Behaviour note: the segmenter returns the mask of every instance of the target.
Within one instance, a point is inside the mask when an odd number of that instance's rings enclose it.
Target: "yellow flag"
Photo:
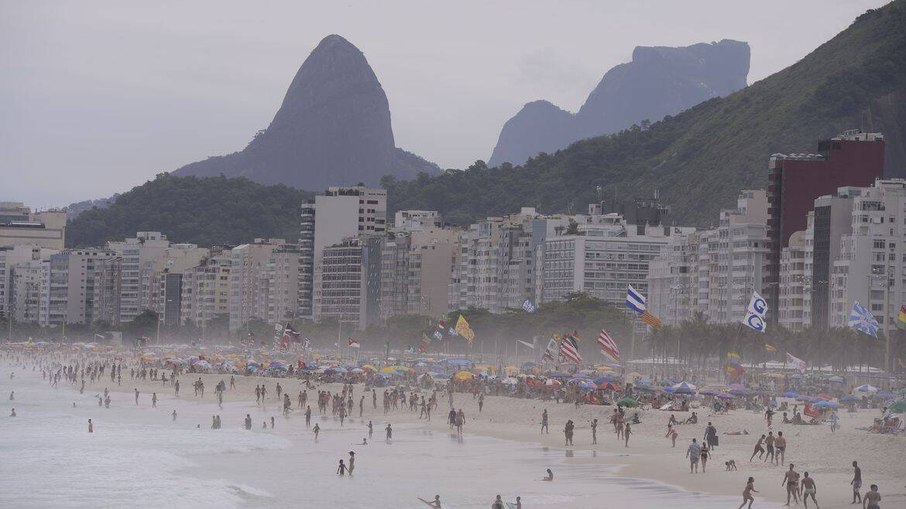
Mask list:
[[[455,332],[464,338],[470,343],[474,340],[474,333],[470,327],[470,326],[464,317],[461,314],[458,319],[455,328]]]

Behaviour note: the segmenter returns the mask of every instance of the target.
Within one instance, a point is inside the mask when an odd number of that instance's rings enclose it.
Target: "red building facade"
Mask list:
[[[770,252],[764,287],[767,294],[770,309],[776,310],[779,299],[779,275],[781,252],[794,232],[806,229],[808,212],[812,210],[815,199],[821,196],[834,194],[839,187],[850,186],[869,187],[884,174],[884,137],[878,133],[864,133],[854,130],[818,144],[818,154],[773,154],[769,163],[768,204],[768,235]],[[777,313],[769,313],[775,320]]]

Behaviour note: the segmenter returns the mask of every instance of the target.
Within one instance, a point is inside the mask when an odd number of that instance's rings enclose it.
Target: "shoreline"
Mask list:
[[[695,494],[740,498],[747,476],[755,476],[757,493],[755,507],[764,502],[778,505],[785,502],[785,490],[780,484],[785,468],[761,463],[749,463],[748,458],[759,435],[766,430],[762,415],[735,409],[726,415],[710,416],[701,408],[699,424],[678,426],[679,436],[675,450],[663,435],[669,413],[655,410],[639,411],[642,423],[634,426],[629,449],[617,442],[608,419],[613,407],[568,404],[500,396],[486,396],[483,412],[479,413],[476,400],[466,393],[454,393],[454,407],[463,409],[466,415],[465,433],[558,450],[605,453],[591,458],[566,458],[570,463],[613,466],[616,477],[650,481]],[[790,442],[787,460],[796,463],[798,472],[809,471],[818,484],[818,502],[825,509],[850,507],[851,460],[856,458],[863,469],[864,485],[879,484],[886,508],[906,505],[906,462],[901,461],[906,452],[906,438],[871,434],[853,429],[869,425],[877,411],[864,410],[854,414],[841,413],[841,429],[833,435],[826,426],[774,426],[786,434]],[[224,392],[224,404],[241,403],[242,411],[253,414],[253,428],[259,428],[261,417],[278,416],[281,423],[300,420],[296,397],[302,386],[299,380],[241,376],[236,376],[236,389]],[[398,410],[384,416],[380,400],[376,410],[367,396],[362,420],[358,416],[358,406],[363,386],[359,383],[355,388],[354,407],[346,427],[362,425],[370,419],[374,422],[376,441],[382,437],[384,423],[414,424],[433,432],[449,432],[446,422],[447,399],[438,393],[438,405],[430,423],[418,418],[418,412]],[[115,395],[114,405],[133,405],[132,387],[140,390],[140,407],[150,408],[150,392],[158,392],[158,411],[169,414],[168,402],[175,399],[172,383],[164,386],[158,381],[124,379],[122,385],[111,384],[109,378],[86,384],[85,396],[101,392],[106,385]],[[690,474],[684,455],[689,440],[694,437],[699,439],[710,418],[721,432],[747,430],[751,434],[738,436],[720,435],[721,444],[715,451],[706,474]],[[212,388],[221,378],[229,383],[229,376],[187,373],[180,377],[180,402],[211,404],[217,410]],[[278,381],[289,393],[295,412],[285,419],[274,389]],[[576,423],[575,446],[563,445],[562,424],[570,418]],[[254,386],[263,383],[268,386],[268,400],[265,406],[255,404]],[[308,391],[309,406],[315,398],[318,390],[341,391],[342,384],[321,384]],[[540,413],[546,407],[550,416],[550,434],[540,435]],[[205,382],[205,397],[195,398],[191,382],[199,377]],[[598,417],[598,445],[592,445],[589,420]],[[740,470],[725,473],[724,462],[733,458]],[[239,422],[224,420],[223,427],[240,426]],[[289,428],[282,423],[274,433],[281,435]],[[68,389],[78,391],[78,385],[63,384]],[[328,414],[322,418],[330,424],[334,419]],[[677,411],[677,417],[688,415]]]

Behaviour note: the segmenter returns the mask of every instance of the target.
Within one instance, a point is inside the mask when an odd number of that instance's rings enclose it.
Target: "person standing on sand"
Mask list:
[[[860,491],[862,485],[862,481],[861,470],[857,463],[857,461],[853,461],[852,464],[854,471],[854,475],[851,483],[853,491],[853,499],[852,504],[856,504],[857,498],[860,503],[864,501],[863,500]]]
[[[776,438],[775,443],[775,452],[776,450],[775,459],[777,460],[777,464],[782,465],[784,464],[785,456],[785,451],[787,444],[786,440],[783,436],[783,432],[779,431]]]
[[[701,453],[702,473],[706,473],[706,465],[708,460],[710,456],[710,450],[708,444],[703,441],[701,445]]]
[[[93,426],[92,419],[89,418],[88,421],[88,433],[93,433]]]
[[[697,442],[695,438],[693,438],[692,441],[687,450],[686,456],[690,462],[690,473],[697,472],[698,468],[698,463],[700,459],[701,453],[701,447]]]
[[[373,434],[373,425],[371,420],[370,419],[367,426],[368,430],[368,437],[369,439],[372,438]]]
[[[172,419],[175,423],[177,417],[177,413],[175,409],[174,409],[171,415],[172,415]]]
[[[592,443],[593,445],[597,444],[596,432],[598,423],[598,419],[594,418],[591,422],[592,439]]]
[[[548,413],[546,409],[544,409],[542,413],[541,426],[541,433],[549,433],[548,420]]]
[[[766,410],[765,415],[765,419],[767,423],[768,428],[771,428],[772,424],[772,420],[774,413],[774,412],[769,406]]]
[[[348,470],[350,477],[353,473],[354,469],[355,453],[353,451],[349,451]]]
[[[630,425],[631,424],[627,422],[625,425],[624,430],[625,444],[624,444],[628,449],[628,444],[630,436],[632,433]]]
[[[781,484],[782,486],[785,484],[787,488],[787,501],[785,506],[790,506],[790,498],[792,497],[797,504],[799,503],[799,474],[794,471],[794,465],[790,463],[789,469],[785,474]]]
[[[179,397],[180,384],[179,380],[176,380],[174,384],[175,393],[175,397]]]
[[[157,404],[157,399],[156,392],[152,393],[152,407],[155,408],[156,408]]]
[[[310,427],[311,415],[311,410],[310,406],[306,406],[305,415],[305,420],[306,428]]]
[[[870,491],[866,493],[864,498],[863,505],[863,509],[880,509],[879,502],[881,501],[881,497],[877,485],[873,484],[870,487]]]
[[[347,468],[345,464],[343,459],[339,459],[339,465],[337,471],[337,475],[342,476],[344,475],[347,470]]]
[[[810,477],[808,472],[804,472],[800,490],[800,494],[805,508],[807,508],[807,498],[811,496],[816,508],[816,509],[820,509],[816,497],[817,488],[814,479]]]
[[[775,452],[774,448],[775,438],[772,431],[769,431],[767,436],[764,441],[766,448],[766,454],[764,459],[764,463],[770,460],[773,465],[775,462]]]
[[[392,438],[392,428],[390,423],[389,422],[386,428],[385,427],[386,437],[386,441],[390,441]]]
[[[312,430],[315,436],[315,441],[317,441],[319,436],[320,428],[318,424],[316,423]]]
[[[139,392],[137,388],[135,388],[134,391],[135,400],[135,404],[138,405],[139,396]]]
[[[743,501],[738,509],[742,509],[745,505],[748,500],[748,508],[751,509],[754,498],[751,493],[758,493],[758,491],[754,489],[754,477],[749,477],[745,488],[743,492]]]

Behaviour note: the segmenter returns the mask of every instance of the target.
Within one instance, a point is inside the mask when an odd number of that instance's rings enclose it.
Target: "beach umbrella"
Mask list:
[[[634,399],[629,397],[625,397],[617,401],[617,405],[621,406],[630,407],[637,407],[639,403],[638,402],[638,401]]]
[[[900,400],[887,407],[891,412],[900,413],[906,413],[906,400]]]
[[[722,393],[719,391],[715,389],[710,388],[706,388],[699,392],[701,395],[715,396]]]
[[[676,390],[674,387],[670,386],[669,387],[665,387],[663,388],[664,392],[670,393],[674,393]]]
[[[749,396],[754,394],[754,391],[751,390],[746,388],[734,388],[729,391],[730,394],[736,396]]]
[[[692,384],[685,382],[680,383],[673,386],[673,392],[677,394],[694,394],[696,391],[696,386]]]
[[[455,381],[464,381],[473,379],[475,375],[467,371],[461,371],[457,373],[453,377]]]
[[[719,393],[715,395],[716,398],[725,399],[734,399],[734,397],[732,394],[724,393]]]
[[[821,400],[814,405],[818,408],[824,409],[826,408],[835,409],[839,407],[838,403],[833,401]]]
[[[838,401],[847,403],[851,402],[858,402],[862,399],[858,397],[853,395],[848,395],[846,396],[845,396]]]
[[[597,387],[592,383],[583,381],[578,384],[578,388],[581,390],[595,390]]]
[[[361,367],[364,371],[373,372],[377,371],[377,368],[375,366],[368,364],[366,364]]]
[[[799,394],[795,392],[789,391],[782,393],[782,397],[791,398],[795,398],[799,396]]]
[[[878,388],[869,384],[864,384],[860,386],[859,386],[854,389],[855,392],[869,393],[869,392],[873,393],[878,391]]]

